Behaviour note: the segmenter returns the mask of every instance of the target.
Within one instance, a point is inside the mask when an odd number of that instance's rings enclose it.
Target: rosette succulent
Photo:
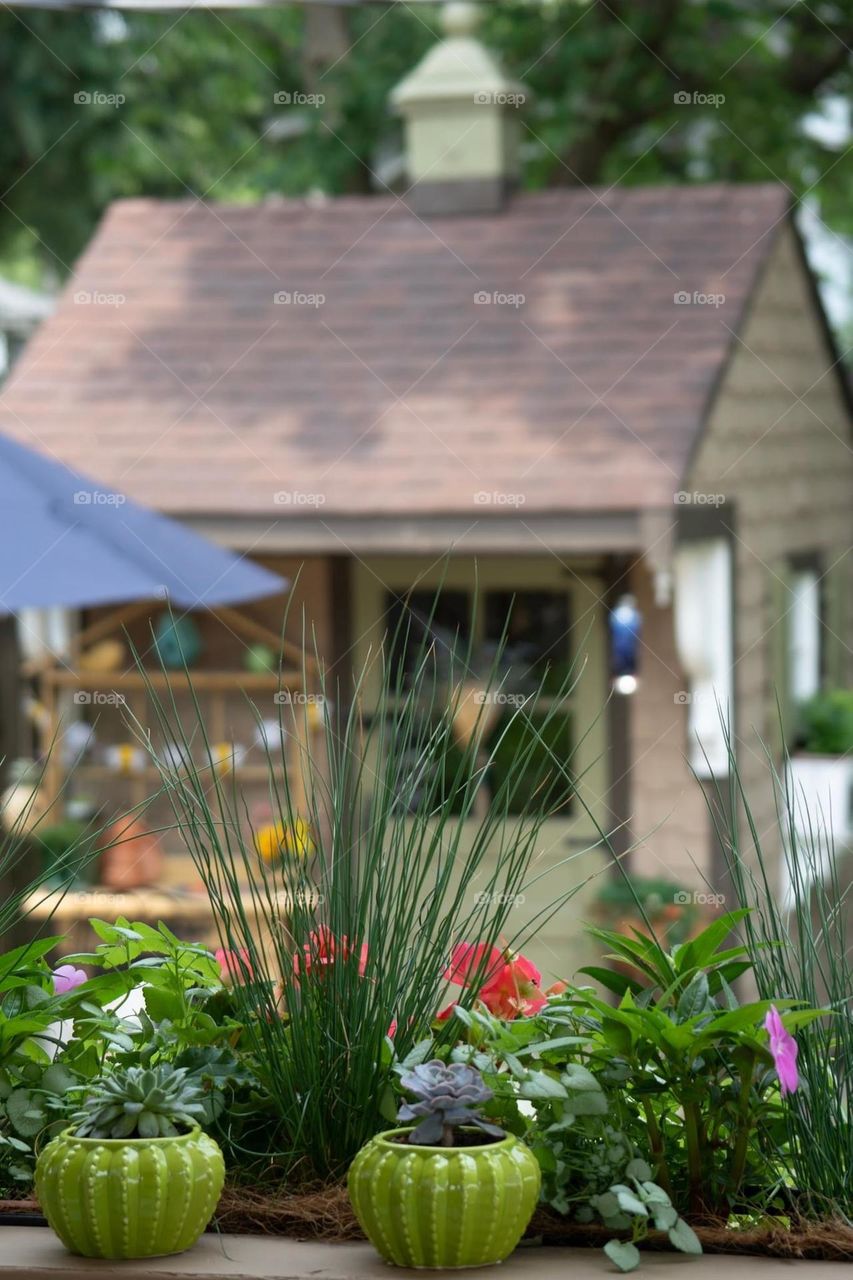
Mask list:
[[[115,1071],[96,1082],[87,1094],[83,1107],[73,1116],[73,1132],[79,1138],[116,1139],[173,1137],[198,1125],[204,1113],[202,1091],[198,1083],[188,1077],[186,1068],[176,1068],[168,1064],[160,1064],[154,1068],[130,1067]]]
[[[402,1122],[420,1121],[407,1137],[411,1145],[438,1145],[449,1147],[454,1146],[454,1130],[463,1126],[476,1127],[497,1140],[505,1137],[504,1131],[481,1116],[475,1108],[494,1096],[475,1067],[463,1064],[446,1065],[437,1059],[415,1067],[401,1076],[401,1085],[416,1097],[414,1102],[403,1102],[396,1117]]]

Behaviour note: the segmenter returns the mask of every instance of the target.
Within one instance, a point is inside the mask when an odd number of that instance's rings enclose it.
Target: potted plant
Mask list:
[[[789,762],[788,785],[796,832],[803,840],[834,844],[853,843],[853,690],[838,689],[817,694],[801,706],[799,744]]]
[[[485,1119],[475,1108],[493,1097],[476,1068],[462,1064],[446,1065],[435,1059],[401,1075],[401,1084],[416,1100],[402,1104],[397,1119],[418,1122],[416,1126],[384,1131],[364,1146],[349,1168],[348,1187],[354,1210],[365,1233],[385,1260],[399,1266],[444,1269],[501,1263],[517,1245],[537,1204],[541,1179],[538,1161],[522,1142]]]
[[[128,1067],[96,1080],[69,1128],[52,1140],[38,1157],[35,1175],[36,1196],[51,1227],[70,1251],[87,1257],[122,1259],[168,1255],[184,1251],[195,1243],[213,1215],[224,1181],[224,1161],[218,1145],[199,1128],[198,1118],[203,1112],[202,1091],[184,1069],[161,1064],[154,1068]]]

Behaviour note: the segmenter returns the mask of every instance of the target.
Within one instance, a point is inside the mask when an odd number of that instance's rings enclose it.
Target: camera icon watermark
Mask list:
[[[118,307],[124,305],[127,296],[119,293],[106,293],[97,291],[79,290],[72,295],[75,305],[94,305]]]
[[[474,295],[474,305],[485,305],[506,306],[518,309],[526,304],[526,296],[522,293],[479,290]]]
[[[476,105],[486,105],[520,107],[526,103],[526,95],[521,92],[494,90],[481,90],[474,93],[472,102]]]
[[[673,496],[673,505],[690,505],[719,507],[725,504],[727,498],[722,494],[712,494],[693,491],[677,491]]]
[[[273,93],[273,101],[275,105],[287,105],[317,107],[323,106],[326,101],[326,95],[319,93],[307,93],[300,91],[281,90]]]
[[[73,101],[75,105],[86,105],[109,106],[117,109],[126,103],[126,96],[119,93],[106,93],[97,91],[78,91],[73,94]]]
[[[479,891],[474,896],[474,904],[478,906],[507,905],[513,907],[522,906],[526,900],[525,895],[520,893],[514,894],[498,891]]]
[[[316,309],[324,305],[326,301],[325,295],[321,293],[308,293],[297,291],[290,291],[282,290],[274,293],[274,304],[279,305],[286,305],[312,307]]]
[[[479,506],[520,507],[526,503],[526,495],[519,493],[506,493],[495,491],[478,491],[473,494],[474,504]]]
[[[73,693],[72,701],[77,706],[124,706],[126,702],[126,696],[116,691],[95,690],[95,691],[78,690]]]
[[[472,701],[477,705],[508,706],[518,708],[523,707],[527,699],[525,695],[518,693],[478,690],[473,694]]]
[[[720,93],[708,93],[697,91],[676,91],[673,96],[673,104],[679,106],[691,105],[704,106],[711,106],[718,110],[725,103],[726,99],[725,95]]]
[[[273,496],[274,504],[278,506],[313,507],[317,508],[325,505],[326,499],[325,494],[295,491],[278,491]]]
[[[327,701],[324,695],[295,690],[278,690],[273,697],[273,702],[277,705],[304,706],[313,706],[324,707]]]
[[[78,505],[111,506],[118,507],[124,505],[128,499],[122,494],[109,491],[93,490],[78,490],[73,495],[73,504]]]
[[[724,894],[705,891],[696,891],[678,890],[673,895],[673,903],[677,906],[696,906],[720,908],[725,907],[726,899]]]
[[[690,305],[719,307],[725,304],[726,298],[725,294],[707,293],[696,290],[691,292],[684,290],[674,292],[673,299],[674,305]]]

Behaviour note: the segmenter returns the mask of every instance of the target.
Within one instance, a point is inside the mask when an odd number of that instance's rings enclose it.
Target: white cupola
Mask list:
[[[392,103],[405,120],[406,168],[411,189],[406,199],[419,214],[481,213],[499,211],[517,180],[521,109],[527,96],[523,85],[510,79],[475,34],[481,16],[479,6],[466,0],[451,0],[442,10],[444,37],[392,92]]]

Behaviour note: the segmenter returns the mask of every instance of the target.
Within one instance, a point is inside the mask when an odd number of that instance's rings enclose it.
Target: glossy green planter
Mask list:
[[[447,1269],[488,1265],[503,1261],[515,1248],[528,1225],[538,1199],[541,1179],[538,1162],[532,1152],[513,1135],[487,1145],[452,1148],[407,1145],[389,1140],[411,1130],[398,1128],[378,1135],[357,1154],[348,1175],[349,1194],[360,1224],[383,1259],[398,1266]]]
[[[38,1157],[35,1174],[35,1193],[50,1225],[70,1252],[87,1257],[115,1259],[143,1258],[183,1252],[195,1243],[212,1217],[224,1182],[224,1161],[218,1145],[197,1127],[185,1134],[159,1139],[110,1139],[76,1138],[70,1128],[52,1140]]]

